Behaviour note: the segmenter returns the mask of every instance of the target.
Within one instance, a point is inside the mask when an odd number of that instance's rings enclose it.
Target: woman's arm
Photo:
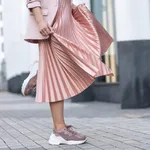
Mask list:
[[[51,32],[51,30],[48,24],[44,19],[43,14],[42,16],[41,5],[41,0],[27,0],[27,7],[28,7],[30,11],[32,11],[36,21],[38,23],[40,32],[43,36],[48,36]]]
[[[48,36],[51,32],[51,30],[47,22],[44,20],[41,9],[40,7],[34,7],[36,8],[32,8],[32,10],[30,11],[32,11],[35,18],[39,26],[40,33],[44,36]]]
[[[36,7],[31,9],[30,10],[32,11],[35,18],[38,24],[43,21],[44,21],[44,20],[41,9],[40,7]]]

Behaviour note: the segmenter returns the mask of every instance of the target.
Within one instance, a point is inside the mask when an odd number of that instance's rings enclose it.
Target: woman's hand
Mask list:
[[[51,29],[49,25],[46,21],[43,20],[38,23],[39,24],[39,28],[40,32],[43,36],[47,36],[51,33]]]
[[[45,21],[43,16],[42,13],[41,8],[39,7],[34,7],[36,8],[32,8],[31,12],[32,10],[33,13],[36,20],[38,24],[40,33],[44,36],[48,36],[51,32],[51,28],[49,24]]]

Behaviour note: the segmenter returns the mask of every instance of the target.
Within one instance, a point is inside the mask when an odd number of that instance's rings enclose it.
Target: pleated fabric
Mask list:
[[[112,70],[105,65],[101,60],[101,56],[105,53],[113,41],[112,37],[106,31],[96,19],[92,13],[88,10],[84,4],[79,5],[73,9],[72,8],[71,0],[59,0],[59,6],[57,14],[54,23],[52,27],[52,32],[50,38],[39,42],[39,64],[37,81],[36,96],[35,102],[54,102],[59,101],[73,97],[80,93],[90,86],[94,82],[97,77],[106,75],[107,76],[113,76]]]

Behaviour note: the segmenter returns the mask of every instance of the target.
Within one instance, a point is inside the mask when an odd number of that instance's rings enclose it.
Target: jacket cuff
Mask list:
[[[28,9],[36,7],[41,7],[41,3],[39,2],[32,2],[27,4],[27,8],[30,8]]]

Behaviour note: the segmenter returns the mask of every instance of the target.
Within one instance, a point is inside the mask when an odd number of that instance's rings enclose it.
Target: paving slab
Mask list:
[[[65,100],[65,119],[68,124],[71,124],[77,128],[77,130],[88,137],[88,139],[86,143],[82,145],[71,146],[65,145],[54,146],[48,144],[48,139],[53,129],[52,119],[48,103],[44,103],[40,104],[34,102],[34,98],[30,97],[24,97],[21,95],[11,94],[7,92],[2,92],[4,93],[0,93],[0,150],[53,150],[106,150],[150,150],[150,108],[144,109],[137,109],[121,110],[120,105],[121,104],[117,104],[92,101],[94,102],[73,103],[69,100]]]

